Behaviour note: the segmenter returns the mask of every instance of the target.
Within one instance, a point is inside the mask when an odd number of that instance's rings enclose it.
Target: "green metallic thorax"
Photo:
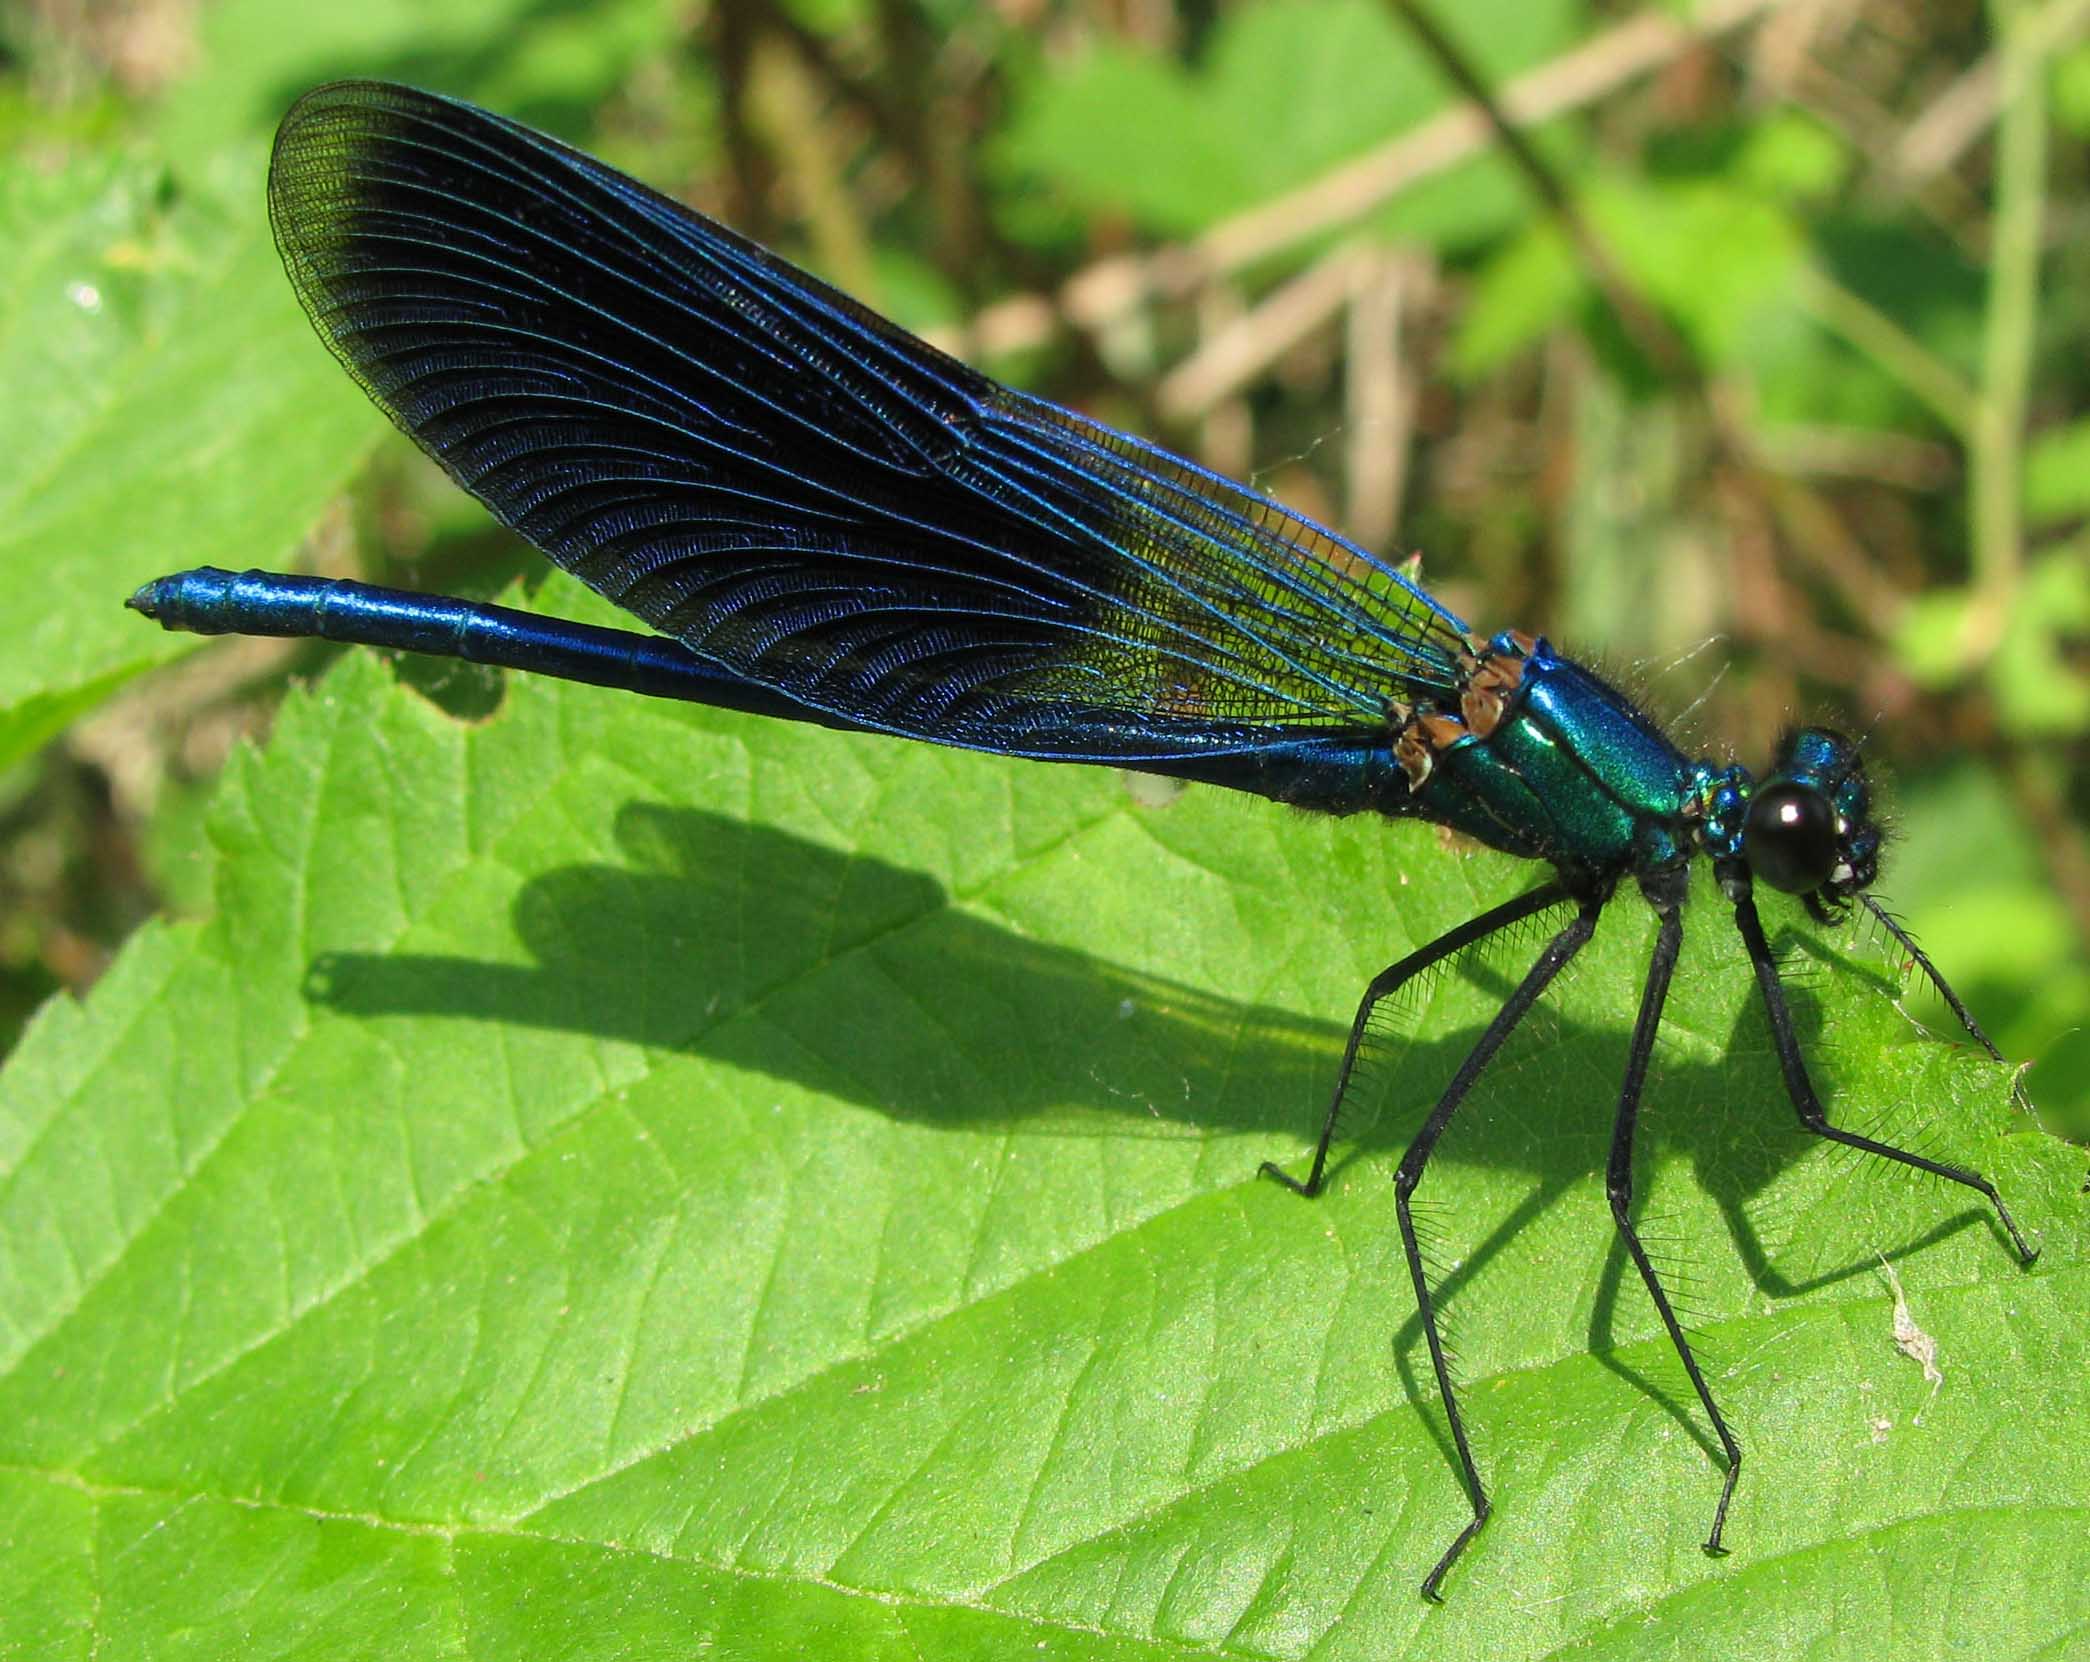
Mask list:
[[[1696,802],[1696,769],[1624,696],[1585,668],[1554,653],[1544,639],[1524,644],[1504,635],[1489,643],[1491,652],[1521,659],[1521,680],[1490,733],[1470,732],[1441,749],[1428,776],[1396,810],[1432,819],[1502,851],[1594,875],[1649,872],[1685,861],[1694,849],[1689,820]]]

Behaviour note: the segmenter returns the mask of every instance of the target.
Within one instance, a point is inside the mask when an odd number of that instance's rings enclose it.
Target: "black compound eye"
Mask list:
[[[1749,801],[1741,845],[1753,875],[1776,889],[1790,893],[1809,893],[1826,884],[1840,857],[1836,811],[1822,792],[1808,785],[1782,781],[1762,788]]]

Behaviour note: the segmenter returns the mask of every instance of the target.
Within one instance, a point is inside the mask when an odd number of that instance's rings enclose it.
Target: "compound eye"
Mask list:
[[[1781,781],[1758,790],[1748,805],[1741,844],[1749,866],[1755,877],[1781,891],[1796,894],[1813,892],[1826,884],[1839,859],[1837,815],[1825,795],[1811,786]]]

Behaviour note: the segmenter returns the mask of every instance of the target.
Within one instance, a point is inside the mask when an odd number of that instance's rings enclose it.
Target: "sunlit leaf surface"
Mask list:
[[[1300,1158],[1362,982],[1406,948],[1531,880],[1518,865],[1444,847],[1428,828],[1317,820],[1209,790],[1142,807],[1112,773],[1021,764],[522,683],[487,723],[459,725],[360,655],[287,706],[272,743],[228,772],[213,821],[215,915],[144,932],[87,1000],[47,1008],[0,1084],[0,1655],[652,1656],[1477,1657],[1730,1655],[2065,1656],[2090,1624],[2090,1383],[2081,1160],[2010,1109],[2003,1072],[1912,1027],[1876,951],[1782,910],[1804,1032],[1834,1114],[1992,1171],[2047,1250],[2027,1273],[1962,1197],[1809,1145],[1793,1125],[1723,907],[1700,892],[1648,1102],[1641,1211],[1749,1455],[1725,1560],[1698,1551],[1717,1484],[1666,1340],[1612,1241],[1600,1173],[1650,919],[1631,895],[1478,1093],[1423,1186],[1448,1326],[1498,1513],[1432,1610],[1415,1586],[1462,1517],[1394,1231],[1391,1165],[1535,941],[1504,944],[1430,987],[1328,1196],[1311,1205],[1254,1176],[1263,1157]],[[1937,1394],[1895,1343],[1888,1257],[1945,1375]]]

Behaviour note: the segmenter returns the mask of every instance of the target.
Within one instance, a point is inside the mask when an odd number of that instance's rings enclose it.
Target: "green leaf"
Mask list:
[[[1990,662],[1990,679],[2004,731],[2020,736],[2080,734],[2090,730],[2090,676],[2081,663],[2080,644],[2090,633],[2090,547],[2080,538],[2075,544],[2046,552],[2032,561],[2023,574],[2021,597],[2008,615],[2003,645]]]
[[[685,45],[686,24],[672,0],[598,0],[586,7],[548,8],[531,0],[452,0],[437,8],[412,0],[358,0],[358,4],[301,8],[290,27],[282,0],[221,0],[198,17],[199,55],[209,72],[183,77],[170,89],[158,112],[157,134],[171,154],[207,153],[231,142],[272,131],[293,98],[317,83],[350,75],[388,78],[472,98],[524,121],[579,138],[593,127],[596,110],[634,65],[662,59]]]
[[[1691,181],[1653,185],[1614,183],[1592,194],[1591,210],[1609,246],[1634,279],[1668,311],[1712,364],[1726,364],[1745,356],[1749,327],[1759,314],[1788,295],[1803,247],[1794,221],[1780,204],[1722,181]]]
[[[2090,511],[2090,419],[2042,432],[2034,437],[2026,448],[2023,495],[2026,514],[2038,522],[2072,519]]]
[[[1893,646],[1896,660],[1920,685],[1946,687],[1963,674],[1973,654],[1971,639],[1976,618],[1974,596],[1966,588],[1941,588],[1911,597],[1895,627]]]
[[[2057,54],[2053,57],[2049,95],[2056,125],[2078,137],[2090,134],[2090,46],[2078,46],[2069,51]]]
[[[1447,848],[1430,828],[1301,816],[1212,790],[1145,807],[1108,772],[1036,766],[521,681],[483,725],[454,723],[356,654],[228,769],[212,819],[214,915],[142,931],[88,998],[44,1010],[0,1082],[0,1655],[1176,1657],[1634,1657],[1702,1638],[1716,1655],[1903,1656],[2061,1654],[2090,1617],[2082,1159],[2012,1114],[2004,1071],[1912,1027],[1877,956],[1773,903],[1809,1051],[1833,1114],[1991,1171],[2046,1254],[2022,1272],[1972,1199],[1815,1145],[1796,1130],[1724,907],[1701,891],[1646,1101],[1639,1210],[1749,1457],[1722,1561],[1698,1552],[1718,1482],[1668,1343],[1613,1241],[1600,1170],[1651,923],[1627,895],[1456,1121],[1419,1194],[1495,1515],[1432,1610],[1415,1585],[1462,1519],[1394,1226],[1393,1161],[1536,943],[1480,953],[1423,992],[1320,1202],[1256,1179],[1262,1158],[1301,1159],[1359,988],[1384,962],[1531,881],[1528,867]],[[1945,1373],[1937,1396],[1899,1352],[1876,1252],[1892,1259]]]
[[[1789,293],[1801,246],[1791,218],[1778,202],[1724,180],[1641,180],[1615,176],[1591,181],[1584,192],[1588,208],[1602,239],[1638,289],[1660,304],[1711,362],[1724,365],[1749,359],[1749,347]],[[1603,305],[1553,223],[1537,224],[1485,264],[1453,345],[1453,368],[1468,380],[1482,377],[1582,308]]]
[[[1476,383],[1571,317],[1589,294],[1583,275],[1558,227],[1549,221],[1510,242],[1481,267],[1453,337],[1449,367],[1463,382]]]
[[[383,423],[316,344],[281,275],[262,213],[261,161],[249,152],[189,182],[131,165],[97,162],[45,177],[22,169],[0,182],[0,451],[0,767],[28,752],[132,675],[196,645],[152,628],[121,605],[139,581],[189,564],[283,565]]]
[[[1753,189],[1780,201],[1805,202],[1827,197],[1843,184],[1855,159],[1848,141],[1838,132],[1802,109],[1775,107],[1750,123],[1734,158],[1735,173]]]

